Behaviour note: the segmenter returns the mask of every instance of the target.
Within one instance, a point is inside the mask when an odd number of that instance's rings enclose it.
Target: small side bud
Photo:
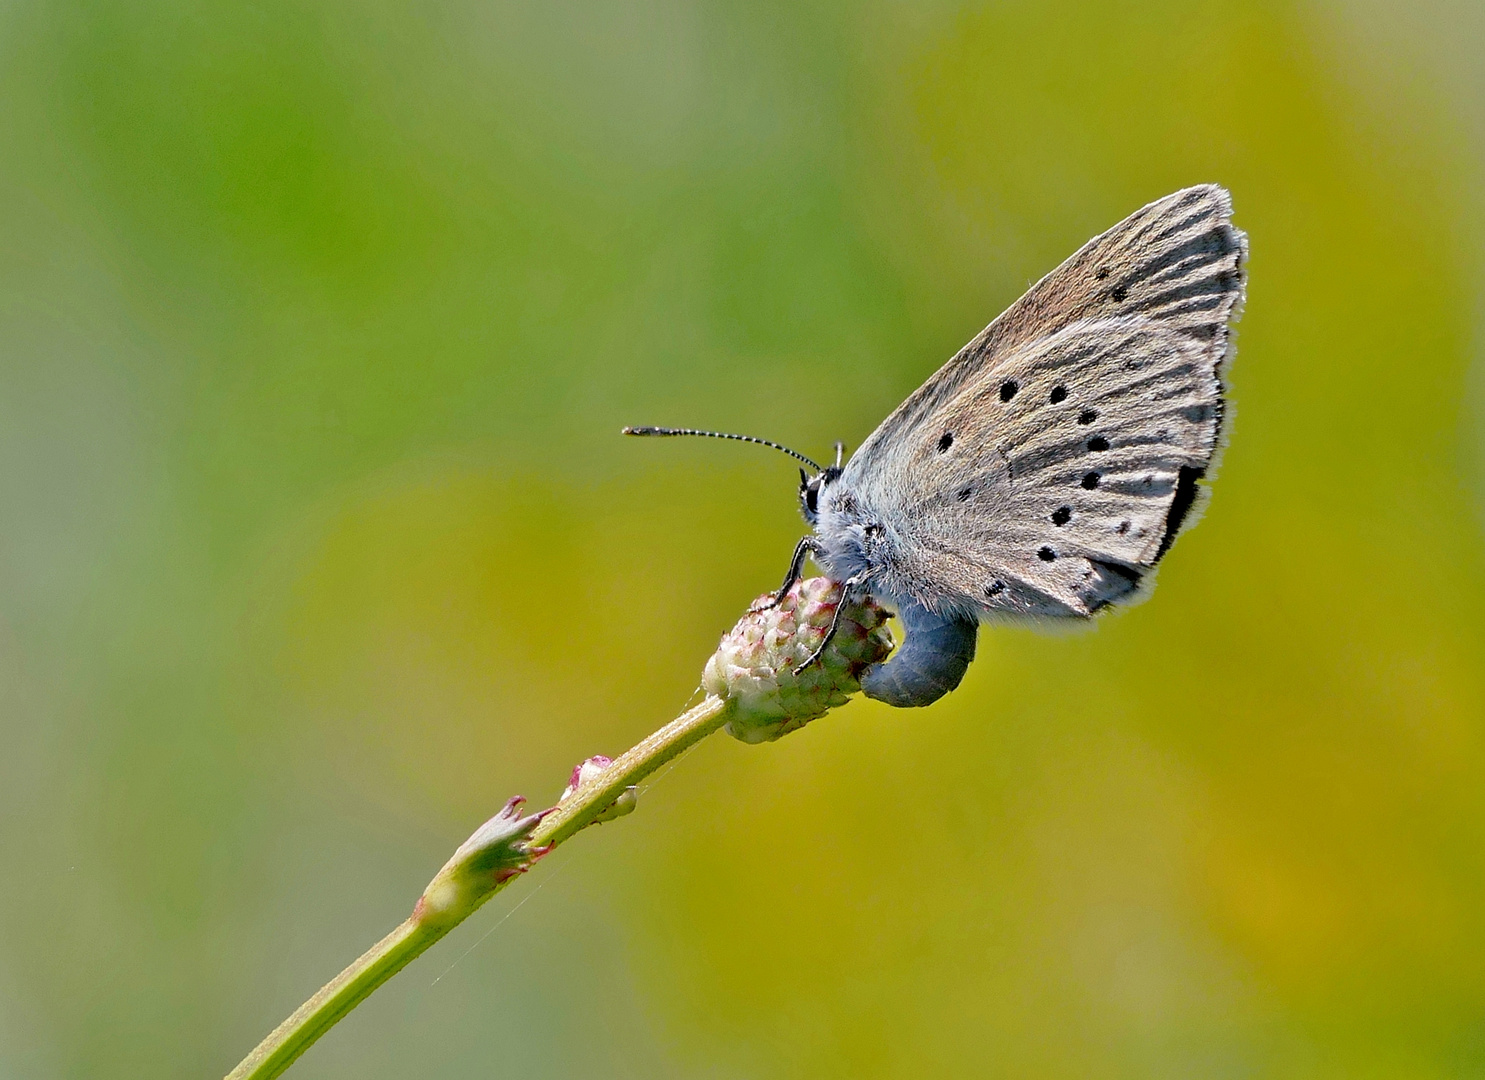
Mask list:
[[[777,605],[747,613],[724,638],[703,672],[703,687],[708,693],[733,700],[737,710],[726,731],[743,742],[754,743],[777,739],[824,715],[860,690],[859,677],[866,668],[887,658],[894,645],[887,623],[889,613],[869,599],[847,601],[835,636],[818,661],[794,674],[824,639],[843,595],[839,584],[819,576],[799,582]]]
[[[602,755],[594,755],[574,767],[567,786],[559,799],[559,805],[574,795],[583,784],[596,777],[612,764],[612,759]],[[594,824],[608,822],[627,815],[637,808],[637,786],[630,785],[607,807],[592,820]]]
[[[534,829],[551,809],[523,816],[519,810],[526,800],[519,796],[511,798],[501,811],[482,825],[458,849],[425,889],[414,910],[414,917],[424,924],[435,925],[440,922],[458,922],[507,880],[528,870],[549,848],[529,845]]]

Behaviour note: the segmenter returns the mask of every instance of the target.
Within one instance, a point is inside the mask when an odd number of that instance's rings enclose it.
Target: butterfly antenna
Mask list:
[[[664,437],[683,436],[698,436],[732,440],[758,444],[773,448],[801,461],[817,472],[823,471],[818,464],[806,456],[773,441],[750,436],[692,429],[683,429],[643,426],[627,426],[622,429],[623,434],[635,436],[660,436]]]

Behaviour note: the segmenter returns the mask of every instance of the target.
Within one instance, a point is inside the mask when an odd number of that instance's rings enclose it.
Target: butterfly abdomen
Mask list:
[[[960,615],[934,613],[918,604],[900,604],[898,613],[907,633],[907,639],[886,662],[867,669],[859,681],[866,696],[899,707],[927,706],[958,686],[975,655],[978,627],[977,619]]]

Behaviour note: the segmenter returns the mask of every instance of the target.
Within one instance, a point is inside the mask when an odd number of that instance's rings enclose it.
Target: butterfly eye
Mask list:
[[[801,469],[801,482],[799,491],[801,503],[807,517],[813,521],[818,509],[818,499],[820,487],[818,478],[811,478]]]

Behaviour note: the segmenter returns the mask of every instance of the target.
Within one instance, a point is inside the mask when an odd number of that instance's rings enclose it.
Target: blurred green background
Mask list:
[[[1485,59],[1485,5],[1451,2],[911,3],[163,2],[6,4],[0,17],[0,1077],[219,1076],[319,984],[400,920],[451,849],[513,792],[549,804],[581,757],[621,750],[682,707],[718,634],[778,575],[800,531],[790,462],[748,447],[621,440],[622,423],[680,423],[756,432],[820,457],[837,437],[851,445],[1032,280],[1142,203],[1196,181],[1228,184],[1252,246],[1250,298],[1232,374],[1237,416],[1209,514],[1168,559],[1153,601],[1073,637],[989,629],[963,688],[926,712],[859,701],[775,746],[707,742],[651,786],[637,815],[567,846],[373,998],[294,1068],[299,1077],[1377,1077],[1485,1077]]]

